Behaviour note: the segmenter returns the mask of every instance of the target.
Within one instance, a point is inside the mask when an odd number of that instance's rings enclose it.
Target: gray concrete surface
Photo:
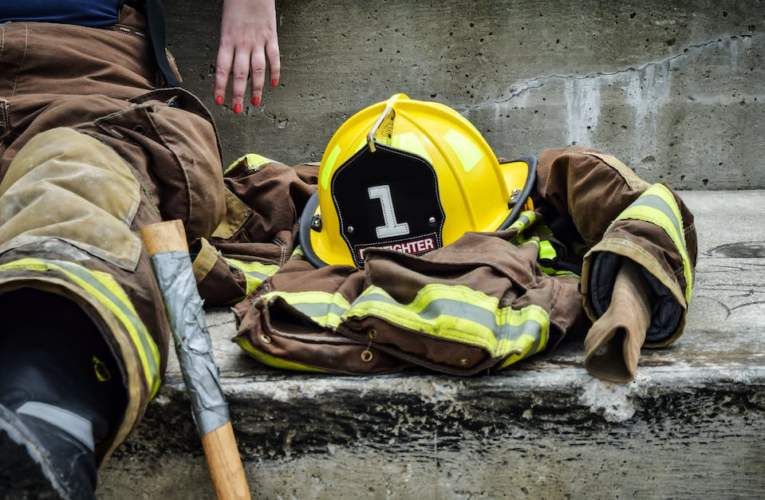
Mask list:
[[[614,153],[649,182],[664,180],[678,189],[765,189],[765,171],[760,160],[765,154],[765,0],[621,1],[582,0],[570,2],[520,0],[444,1],[383,0],[374,2],[331,0],[278,1],[278,25],[283,71],[279,89],[267,89],[261,107],[246,106],[242,117],[213,105],[212,92],[221,0],[167,0],[170,42],[190,90],[200,95],[214,111],[222,134],[226,163],[246,152],[256,152],[290,164],[319,159],[332,133],[349,115],[396,92],[408,93],[412,98],[437,100],[458,109],[476,124],[499,155],[510,157],[536,155],[545,148],[584,143]]]
[[[695,215],[700,242],[700,256],[689,321],[684,336],[670,348],[643,353],[636,382],[627,385],[609,384],[590,378],[581,366],[582,340],[572,339],[558,351],[532,359],[503,374],[459,378],[415,372],[383,377],[304,376],[262,368],[228,341],[234,334],[233,316],[226,310],[209,310],[208,317],[250,484],[256,498],[312,499],[403,498],[432,499],[531,498],[564,499],[663,498],[765,498],[765,325],[765,191],[682,193]],[[199,440],[194,431],[176,362],[170,365],[167,384],[149,408],[144,422],[101,473],[100,499],[171,498],[206,499],[214,498]]]

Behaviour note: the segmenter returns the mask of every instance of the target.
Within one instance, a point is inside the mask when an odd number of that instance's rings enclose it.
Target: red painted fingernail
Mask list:
[[[272,79],[271,81],[271,85],[274,87],[276,87],[278,83],[277,79]]]
[[[254,106],[258,106],[260,102],[260,98],[258,97],[253,97],[252,99],[252,103]]]
[[[221,105],[223,102],[223,97],[221,96],[216,96],[215,101],[217,105]]]
[[[240,104],[236,104],[233,109],[234,113],[239,114],[240,114],[242,110],[242,106]]]

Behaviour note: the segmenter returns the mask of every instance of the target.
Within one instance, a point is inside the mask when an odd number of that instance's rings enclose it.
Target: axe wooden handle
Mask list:
[[[207,460],[216,493],[216,498],[220,500],[239,499],[250,499],[251,497],[240,456],[235,439],[231,422],[229,422],[223,426],[205,435],[201,439]]]
[[[180,220],[174,220],[145,226],[140,229],[141,235],[150,256],[160,253],[177,251],[182,252],[189,252],[189,250],[185,235],[185,231]]]
[[[217,500],[238,500],[251,498],[241,459],[234,436],[230,420],[224,425],[202,436],[202,442],[215,489]],[[150,256],[160,253],[169,252],[185,252],[189,251],[182,222],[177,220],[150,225],[140,229],[142,237]]]

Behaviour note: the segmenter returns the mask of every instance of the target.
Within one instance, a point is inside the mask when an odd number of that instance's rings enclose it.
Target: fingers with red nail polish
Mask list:
[[[269,40],[265,48],[266,55],[268,60],[270,77],[272,87],[277,87],[280,76],[280,53],[278,44],[278,40],[275,36],[273,39]]]
[[[263,99],[262,90],[268,80],[273,87],[278,86],[280,75],[280,56],[278,42],[274,0],[224,0],[223,5],[220,42],[215,75],[215,86],[213,94],[216,104],[221,105],[226,101],[226,89],[229,77],[233,78],[231,108],[237,114],[242,113],[247,85],[248,75],[250,79],[250,97],[253,106],[259,106]],[[270,75],[266,78],[267,70]]]

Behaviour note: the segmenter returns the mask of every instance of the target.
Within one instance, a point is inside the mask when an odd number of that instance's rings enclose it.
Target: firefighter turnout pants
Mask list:
[[[83,308],[99,329],[119,365],[128,393],[127,407],[120,426],[95,449],[99,463],[109,456],[137,425],[159,387],[167,362],[170,332],[151,267],[137,231],[142,226],[163,220],[182,219],[190,240],[211,235],[225,212],[219,145],[210,113],[197,98],[181,89],[156,89],[159,79],[141,16],[125,6],[118,26],[95,28],[45,23],[10,23],[0,26],[0,246],[0,296],[23,287],[65,296]]]

